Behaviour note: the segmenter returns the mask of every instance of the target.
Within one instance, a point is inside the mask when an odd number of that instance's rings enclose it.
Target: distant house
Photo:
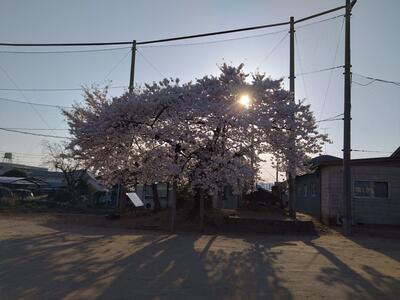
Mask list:
[[[35,173],[40,172],[47,172],[48,170],[47,168],[43,167],[30,166],[21,164],[17,164],[8,162],[0,162],[0,176],[9,171],[16,169],[24,172],[29,177],[34,175]]]
[[[0,187],[6,187],[12,189],[24,189],[35,190],[39,190],[43,188],[45,188],[49,185],[47,183],[35,178],[29,177],[6,177],[0,176]]]
[[[0,162],[0,176],[9,171],[15,169],[23,171],[27,176],[26,178],[17,178],[19,179],[12,182],[6,178],[2,181],[0,181],[0,185],[5,185],[12,186],[10,185],[21,186],[26,185],[25,188],[36,188],[40,187],[42,190],[46,190],[61,189],[66,187],[66,184],[64,174],[61,172],[53,171],[49,171],[48,168],[31,166],[19,164]],[[91,173],[84,170],[77,170],[75,174],[76,178],[82,177],[89,185],[97,191],[106,191],[106,189]]]
[[[400,225],[400,147],[389,157],[358,159],[351,160],[352,172],[352,200],[353,224],[381,224]],[[312,159],[312,171],[305,175],[296,177],[296,207],[298,211],[308,213],[319,218],[326,224],[333,223],[340,223],[343,215],[343,182],[342,159],[331,156],[324,155]]]

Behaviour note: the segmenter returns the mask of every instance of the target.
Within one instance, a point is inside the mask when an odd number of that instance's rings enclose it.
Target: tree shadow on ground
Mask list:
[[[258,299],[262,298],[275,299],[291,299],[292,295],[277,275],[278,270],[273,264],[278,254],[269,250],[273,247],[283,245],[289,242],[289,238],[267,243],[260,242],[259,238],[246,238],[247,248],[240,250],[234,245],[214,248],[213,244],[218,236],[204,236],[196,234],[175,235],[151,233],[144,235],[125,235],[116,237],[111,231],[106,234],[94,234],[97,230],[88,235],[85,229],[85,235],[57,232],[27,237],[4,240],[0,242],[0,295],[6,299],[97,299],[156,299],[160,298],[175,299],[211,298],[224,299]]]
[[[400,292],[400,279],[385,275],[368,265],[363,265],[362,270],[369,275],[370,280],[368,280],[350,267],[329,250],[323,247],[317,245],[310,241],[308,245],[315,248],[317,251],[330,261],[333,266],[325,267],[321,268],[321,273],[316,278],[328,286],[336,286],[339,288],[345,287],[345,291],[347,295],[346,299],[398,299]]]
[[[400,262],[400,227],[379,227],[375,230],[363,229],[354,229],[355,233],[351,236],[347,236],[348,239],[364,248],[373,250]]]
[[[396,299],[400,291],[400,283],[398,278],[387,276],[368,264],[361,265],[357,271],[341,260],[334,249],[324,247],[314,240],[317,236],[301,235],[231,235],[169,234],[158,232],[79,226],[63,224],[48,224],[42,228],[42,233],[31,236],[21,236],[0,241],[0,299],[11,299],[177,299],[287,299],[304,296],[296,290],[307,284],[314,290],[313,284],[319,281],[327,293],[343,288],[342,294],[352,299]],[[306,295],[313,295],[313,291],[303,291]],[[302,248],[306,252],[293,255]],[[301,271],[292,275],[291,270]],[[309,278],[311,282],[301,282]],[[302,276],[302,271],[309,272]]]

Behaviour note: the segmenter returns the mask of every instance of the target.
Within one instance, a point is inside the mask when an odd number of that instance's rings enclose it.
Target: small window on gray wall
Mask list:
[[[387,198],[388,196],[388,183],[386,182],[374,182],[374,196],[377,197]]]
[[[354,196],[359,197],[371,197],[373,193],[371,185],[371,182],[367,181],[355,181],[354,184]]]

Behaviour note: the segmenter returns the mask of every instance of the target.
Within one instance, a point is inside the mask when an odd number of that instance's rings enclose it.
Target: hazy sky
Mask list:
[[[345,0],[287,0],[242,0],[202,0],[90,1],[32,1],[2,0],[0,6],[0,42],[11,42],[22,43],[129,41],[135,39],[139,41],[238,28],[287,21],[292,15],[296,19],[344,4]],[[285,26],[243,33],[164,44],[159,47],[139,47],[135,80],[137,84],[158,80],[165,76],[179,77],[183,82],[208,74],[218,74],[218,64],[225,62],[237,65],[244,61],[246,71],[250,73],[258,69],[274,78],[285,77],[286,88],[289,63],[289,42]],[[82,100],[82,91],[39,92],[35,91],[8,91],[3,89],[52,88],[77,88],[95,83],[102,85],[111,80],[113,86],[127,86],[129,79],[130,58],[129,49],[84,53],[42,54],[16,54],[3,51],[32,51],[79,50],[75,48],[28,48],[0,47],[0,97],[18,100],[67,106]],[[352,58],[353,72],[369,76],[400,82],[399,68],[400,39],[398,33],[400,21],[397,15],[400,10],[400,1],[359,0],[353,10],[352,25]],[[353,157],[386,156],[400,145],[400,86],[380,83],[373,83],[367,86],[353,84],[352,99],[352,149],[382,151],[382,153],[353,152]],[[296,74],[343,65],[344,33],[342,29],[343,17],[296,29]],[[311,105],[317,119],[324,119],[343,112],[343,69],[332,70],[296,77],[296,99],[305,98]],[[0,127],[11,128],[59,129],[53,131],[45,130],[31,132],[55,135],[67,135],[67,126],[57,108],[12,103],[0,100]],[[18,163],[40,164],[44,138],[0,131],[0,156],[6,151],[13,152]],[[326,154],[341,156],[342,142],[342,121],[321,122],[321,130],[329,134],[334,143],[326,146]],[[263,178],[268,181],[273,181],[273,172],[266,166]],[[367,79],[354,75],[353,80],[363,84],[369,83]],[[309,23],[342,14],[342,11],[308,22]],[[111,95],[119,95],[122,89],[112,89]],[[207,42],[234,39],[230,41],[210,43]],[[105,47],[88,47],[94,49]]]

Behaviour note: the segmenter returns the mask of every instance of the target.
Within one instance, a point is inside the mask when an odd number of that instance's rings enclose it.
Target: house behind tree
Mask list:
[[[353,224],[381,224],[400,225],[400,147],[389,157],[355,159],[351,160],[352,178],[352,200]],[[325,224],[340,223],[343,216],[344,207],[343,196],[343,182],[342,159],[336,157],[323,155],[313,159],[312,162],[312,171],[302,176],[296,177],[296,204],[297,210],[310,214],[321,219]]]

